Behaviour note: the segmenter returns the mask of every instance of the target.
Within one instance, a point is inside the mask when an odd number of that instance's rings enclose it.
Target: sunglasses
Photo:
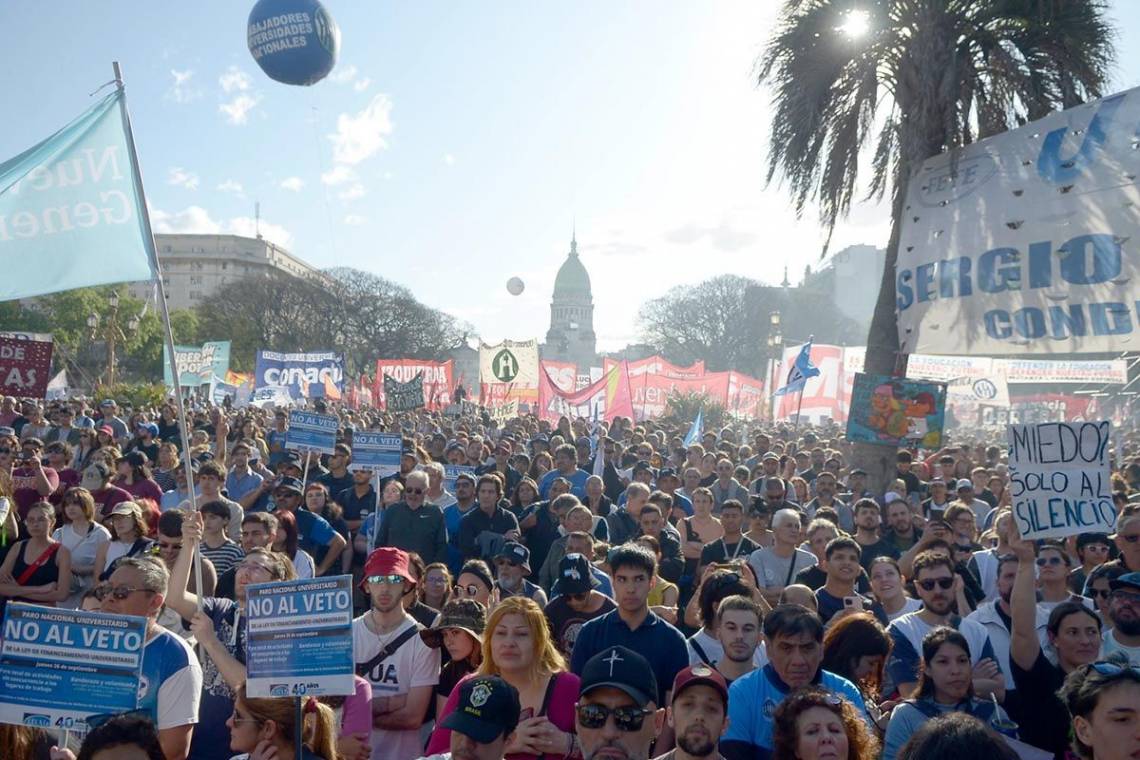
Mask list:
[[[1111,589],[1103,589],[1089,588],[1089,593],[1094,599],[1099,597],[1107,599],[1111,593]]]
[[[406,488],[405,491],[406,494],[421,495],[425,493],[425,489],[419,488]]]
[[[96,598],[100,601],[104,601],[107,597],[112,596],[117,600],[124,600],[129,597],[131,593],[138,591],[149,593],[155,593],[154,591],[139,587],[133,587],[124,585],[116,586],[112,586],[108,584],[96,587],[93,592]]]
[[[633,732],[641,730],[645,718],[653,712],[651,709],[634,706],[625,706],[612,709],[598,704],[577,704],[576,709],[577,719],[580,726],[590,729],[601,729],[606,723],[609,717],[613,717],[617,728],[624,732]]]
[[[389,575],[377,575],[367,576],[366,580],[371,584],[376,584],[399,585],[403,584],[405,580],[403,576],[396,574],[391,574]]]
[[[469,598],[473,598],[477,596],[482,592],[479,586],[475,584],[469,584],[465,586],[456,585],[453,587],[453,591],[456,595],[465,596]]]
[[[1038,557],[1035,561],[1038,567],[1043,567],[1050,565],[1059,565],[1063,564],[1062,558],[1055,556],[1049,557]]]
[[[916,581],[916,584],[926,591],[932,591],[936,586],[943,590],[949,590],[954,584],[954,578],[941,578],[937,579],[928,579],[920,581]]]

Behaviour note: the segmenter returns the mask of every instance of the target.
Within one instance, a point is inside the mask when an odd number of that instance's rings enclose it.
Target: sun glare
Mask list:
[[[861,9],[853,9],[844,14],[843,21],[839,28],[841,32],[851,38],[859,38],[867,34],[870,28],[870,15],[868,11]]]

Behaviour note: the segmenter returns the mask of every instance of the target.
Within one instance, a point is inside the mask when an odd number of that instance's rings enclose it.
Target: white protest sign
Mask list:
[[[1093,422],[1054,422],[1008,426],[1010,487],[1013,504],[1013,515],[1020,537],[1029,540],[1051,537],[1062,537],[1086,532],[1111,533],[1115,531],[1116,513],[1111,494],[1108,448],[1111,438],[1111,424],[1107,421]]]

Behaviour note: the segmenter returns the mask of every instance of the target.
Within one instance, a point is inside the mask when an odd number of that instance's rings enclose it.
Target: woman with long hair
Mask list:
[[[821,669],[847,678],[860,690],[869,711],[881,730],[885,729],[886,723],[877,708],[881,695],[885,666],[893,646],[892,639],[880,622],[870,613],[860,612],[840,617],[827,628],[823,642],[824,654]]]
[[[297,724],[295,704],[293,698],[249,698],[243,685],[238,691],[232,714],[226,723],[231,735],[230,749],[236,753],[249,752],[251,759],[271,757],[277,760],[338,760],[339,756],[336,747],[337,731],[333,709],[311,697],[305,700],[302,707],[304,745],[300,757],[296,753],[294,744]],[[270,749],[275,750],[275,754],[269,754]]]
[[[436,562],[426,566],[424,576],[424,582],[417,585],[417,595],[422,603],[438,611],[442,611],[449,601],[452,593],[452,579],[448,566],[442,562]]]
[[[580,682],[578,676],[567,671],[567,665],[551,637],[546,617],[534,601],[525,597],[508,597],[490,613],[483,639],[482,660],[477,675],[499,675],[518,691],[523,714],[531,716],[520,721],[515,731],[509,736],[505,750],[508,760],[529,760],[539,758],[558,760],[573,755],[577,749],[574,727],[574,706],[578,699]],[[446,751],[450,744],[450,730],[439,727],[438,721],[427,748],[428,755]],[[440,721],[457,708],[459,688],[452,692],[439,716]]]
[[[803,505],[807,503],[811,498],[809,486],[806,480],[800,476],[795,476],[790,479],[790,483],[792,487],[792,494],[794,495],[796,503]]]
[[[96,431],[88,428],[81,428],[79,435],[79,442],[76,446],[74,451],[72,467],[78,471],[82,472],[93,460],[93,455],[100,447],[100,436]]]
[[[535,483],[540,482],[545,474],[553,468],[553,462],[552,458],[548,452],[539,452],[534,457],[528,475]]]
[[[95,510],[94,499],[88,490],[80,487],[73,487],[65,492],[62,501],[63,525],[55,530],[52,537],[70,552],[72,579],[68,597],[60,602],[59,606],[74,609],[79,608],[84,593],[95,586],[96,562],[99,549],[111,541],[110,532],[94,520]]]
[[[71,586],[70,553],[52,534],[55,521],[55,507],[48,502],[40,500],[29,507],[24,520],[27,538],[14,544],[0,567],[0,614],[9,600],[52,607],[69,596]]]
[[[278,529],[272,545],[273,551],[282,553],[291,560],[298,579],[310,579],[314,577],[316,565],[311,555],[299,548],[299,532],[294,514],[286,510],[278,510],[274,514],[278,521]]]
[[[94,570],[100,580],[104,580],[109,577],[116,561],[122,557],[146,554],[154,545],[149,536],[149,528],[140,505],[130,500],[115,505],[108,518],[111,541],[101,544],[97,549]]]
[[[785,760],[819,760],[824,757],[839,760],[878,760],[879,743],[866,726],[862,717],[851,702],[831,691],[815,686],[807,686],[784,699],[776,709],[773,718],[773,756]]]
[[[420,632],[420,636],[429,647],[436,649],[441,647],[447,651],[450,659],[442,668],[438,684],[435,689],[435,715],[442,715],[447,700],[456,684],[467,676],[474,673],[482,662],[482,647],[487,615],[485,607],[472,600],[460,599],[448,603],[444,608],[436,624]]]
[[[341,534],[347,544],[351,539],[349,528],[343,517],[343,508],[333,500],[326,485],[317,482],[307,484],[305,491],[303,508],[324,518],[337,533]],[[352,552],[341,551],[339,569],[335,560],[324,576],[332,576],[350,573]],[[319,566],[324,561],[329,550],[329,545],[311,545],[314,562]]]
[[[891,714],[885,736],[882,760],[894,760],[899,750],[919,727],[932,717],[949,712],[964,712],[992,725],[1005,727],[1016,726],[996,702],[975,699],[973,690],[971,657],[967,640],[960,632],[948,627],[938,627],[927,634],[922,641],[922,669],[919,679],[917,696],[912,700],[906,700],[895,707]]]

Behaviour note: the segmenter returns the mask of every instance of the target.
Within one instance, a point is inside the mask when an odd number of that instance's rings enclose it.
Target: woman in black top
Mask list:
[[[8,600],[48,606],[52,606],[68,597],[71,585],[70,552],[52,537],[55,518],[55,509],[50,503],[41,501],[30,506],[24,521],[25,530],[28,538],[15,544],[0,567],[0,614]]]

